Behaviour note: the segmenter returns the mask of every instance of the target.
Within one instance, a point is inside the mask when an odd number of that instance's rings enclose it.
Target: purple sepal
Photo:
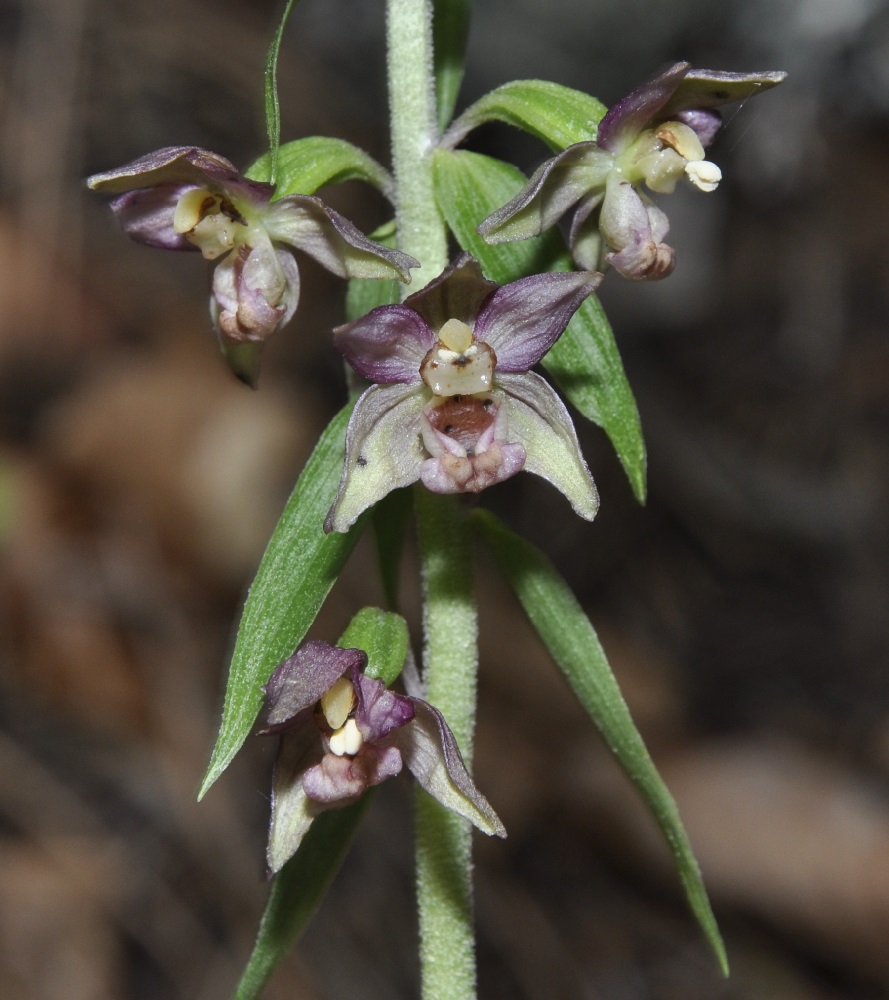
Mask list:
[[[346,672],[364,668],[367,663],[366,653],[358,649],[342,649],[320,641],[307,641],[276,668],[263,689],[268,701],[267,723],[261,734],[270,734],[284,731],[303,721],[297,717],[316,704],[324,693]]]
[[[604,276],[596,272],[539,273],[498,288],[487,300],[476,319],[475,334],[478,340],[487,343],[497,355],[496,370],[506,372],[526,372],[541,359],[564,331],[570,320],[583,301],[595,291]]]
[[[612,105],[599,124],[597,139],[598,145],[612,153],[617,153],[650,123],[671,98],[682,80],[692,67],[686,62],[678,62],[656,77],[646,82]]]
[[[777,86],[786,79],[788,73],[781,71],[768,71],[751,73],[690,69],[679,82],[670,98],[660,110],[657,120],[677,119],[681,111],[716,108],[728,103],[744,100]]]
[[[391,305],[376,308],[361,318],[334,329],[334,343],[352,367],[368,380],[378,383],[414,383],[420,381],[419,368],[424,357],[437,339],[418,312],[406,305]]]
[[[484,302],[499,286],[485,278],[477,261],[467,253],[462,253],[441,274],[422,289],[405,300],[404,305],[419,313],[432,331],[437,332],[449,319],[455,319],[472,326]]]
[[[116,193],[165,185],[206,188],[217,193],[229,194],[257,203],[268,202],[274,191],[273,185],[248,180],[241,175],[230,161],[208,150],[191,146],[161,148],[118,168],[91,176],[86,182],[91,189]]]

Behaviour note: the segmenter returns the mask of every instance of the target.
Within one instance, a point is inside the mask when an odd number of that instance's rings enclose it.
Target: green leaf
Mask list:
[[[637,498],[644,503],[646,492],[646,454],[637,407],[623,368],[614,335],[598,299],[591,295],[576,313],[565,332],[541,362],[580,414],[602,427],[613,444]],[[466,151],[437,150],[433,170],[438,204],[461,247],[474,255],[490,278],[504,284],[533,272],[570,270],[572,266],[569,254],[554,231],[526,241],[489,246],[475,230],[480,222],[516,194],[527,183],[523,173],[508,163]]]
[[[356,648],[365,650],[368,656],[368,664],[365,670],[367,676],[380,680],[388,687],[392,684],[402,671],[408,651],[408,629],[405,620],[398,614],[373,607],[365,607],[355,615],[336,644],[343,648]]]
[[[275,199],[293,194],[311,195],[324,186],[357,179],[376,187],[391,201],[394,196],[394,183],[390,174],[383,166],[358,147],[342,139],[319,136],[310,136],[286,143],[277,150],[275,175],[276,179]],[[259,158],[246,172],[245,176],[253,180],[268,181],[272,173],[273,153],[268,153]]]
[[[328,425],[300,476],[269,543],[245,603],[229,673],[220,732],[199,795],[201,799],[235,756],[254,724],[263,700],[262,688],[276,666],[294,651],[310,627],[360,534],[362,522],[357,522],[347,534],[325,534],[322,528],[325,516],[337,490],[342,470],[346,426],[351,412],[347,406]]]
[[[501,121],[521,129],[542,140],[554,151],[560,151],[578,142],[595,139],[599,122],[608,110],[600,101],[582,92],[549,81],[533,80],[521,80],[508,83],[492,91],[470,106],[453,124],[444,137],[443,145],[454,148],[474,129],[485,122]]]
[[[372,515],[376,544],[376,548],[383,590],[390,609],[396,610],[399,602],[399,585],[401,565],[407,531],[407,524],[413,508],[410,491],[406,489],[396,489],[391,492],[373,508]]]
[[[568,586],[547,558],[531,544],[514,533],[489,512],[478,509],[472,515],[535,629],[620,764],[641,794],[661,829],[671,851],[690,906],[715,953],[724,974],[729,974],[726,953],[706,892],[700,871],[674,801],[657,771],[629,712],[593,627]]]
[[[280,48],[284,30],[296,0],[287,0],[284,10],[267,53],[264,74],[264,83],[266,127],[270,151],[270,158],[268,179],[275,184],[277,159],[280,142],[280,107],[277,84],[277,66]]]
[[[591,295],[578,309],[561,338],[554,344],[541,363],[574,406],[586,417],[603,428],[611,441],[638,501],[644,505],[647,493],[647,456],[638,410],[621,361],[612,329],[599,300]],[[552,270],[569,270],[570,261],[567,257],[558,264],[566,264]]]
[[[433,40],[435,85],[439,128],[445,130],[453,114],[462,81],[471,10],[471,0],[435,0],[433,14]]]
[[[347,808],[323,813],[313,823],[296,853],[273,880],[267,904],[261,920],[253,951],[232,1000],[252,1000],[258,996],[273,972],[315,913],[345,857],[374,791],[370,789],[355,803]]]

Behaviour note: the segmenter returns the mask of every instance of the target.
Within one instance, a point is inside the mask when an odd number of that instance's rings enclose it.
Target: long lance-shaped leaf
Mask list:
[[[234,995],[234,1000],[252,1000],[257,997],[278,964],[306,926],[322,900],[345,857],[371,796],[366,792],[361,800],[348,808],[324,813],[314,821],[295,855],[274,878],[253,951]],[[367,675],[380,680],[389,687],[397,677],[405,664],[408,642],[407,624],[400,615],[369,607],[361,610],[353,618],[336,644],[342,647],[364,649],[368,655]]]
[[[433,41],[436,99],[439,128],[443,130],[447,127],[455,107],[463,76],[466,44],[468,39],[471,8],[471,0],[435,0],[433,12]]]
[[[350,180],[361,180],[379,189],[391,202],[394,198],[394,183],[390,173],[367,153],[346,140],[321,136],[310,136],[286,143],[278,148],[275,169],[276,199],[291,194],[313,195],[320,187]],[[267,153],[254,162],[244,175],[253,180],[270,181],[274,155]]]
[[[443,145],[453,147],[459,144],[473,129],[486,122],[501,121],[523,130],[542,140],[555,152],[579,142],[595,139],[599,123],[607,109],[600,101],[582,92],[549,81],[533,80],[518,80],[502,85],[484,96],[472,105],[456,120],[443,138]]]
[[[346,855],[373,794],[372,788],[357,802],[347,808],[323,813],[313,823],[296,853],[285,865],[272,882],[269,897],[261,920],[252,954],[233,995],[233,1000],[252,1000],[258,996],[276,968],[317,910]]]
[[[310,627],[360,534],[362,522],[357,522],[348,533],[323,533],[323,522],[341,477],[345,435],[350,409],[346,406],[328,425],[303,471],[270,540],[245,603],[229,673],[220,732],[198,798],[202,797],[232,760],[253,727],[263,699],[262,689],[276,665],[292,653]]]
[[[277,159],[280,142],[280,107],[277,83],[277,67],[280,48],[284,29],[297,0],[287,0],[280,20],[267,53],[264,74],[264,84],[266,127],[270,151],[270,161],[269,180],[275,184]]]
[[[724,974],[728,972],[727,957],[696,860],[673,799],[662,780],[633,721],[591,623],[568,586],[552,564],[536,547],[510,530],[490,512],[478,510],[472,515],[538,634],[617,759],[642,796],[657,821],[671,851],[690,906],[717,957]]]
[[[612,443],[638,500],[644,503],[646,492],[646,454],[637,407],[626,376],[611,327],[598,300],[591,295],[576,313],[565,332],[542,362],[571,402],[583,416],[602,427]],[[527,182],[523,174],[510,164],[471,152],[439,150],[435,156],[435,186],[440,207],[460,246],[474,255],[490,278],[503,284],[536,271],[571,270],[570,257],[554,231],[530,240],[489,246],[476,231],[476,225],[508,200]]]

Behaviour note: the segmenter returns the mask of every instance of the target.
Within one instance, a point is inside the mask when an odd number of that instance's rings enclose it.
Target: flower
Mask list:
[[[366,789],[398,774],[405,764],[421,786],[445,806],[464,817],[486,834],[506,837],[506,831],[495,812],[475,786],[465,766],[454,736],[440,712],[426,701],[390,692],[381,682],[363,674],[369,660],[364,650],[336,648],[320,641],[308,641],[276,668],[265,688],[269,707],[265,732],[283,734],[275,770],[267,861],[271,873],[277,872],[296,851],[315,817],[324,811],[348,805],[362,795]]]
[[[325,530],[345,531],[364,510],[394,489],[421,480],[429,490],[440,493],[477,492],[524,469],[544,477],[564,493],[580,516],[592,520],[598,507],[598,494],[580,450],[570,417],[560,399],[544,379],[529,371],[560,336],[575,311],[600,283],[601,274],[582,272],[540,274],[501,287],[483,278],[478,263],[465,253],[434,281],[400,305],[383,306],[334,331],[335,343],[355,370],[374,383],[357,401],[347,429],[345,464],[339,492],[325,522]]]
[[[339,277],[380,278],[410,280],[409,269],[420,265],[407,255],[369,240],[349,222],[314,196],[290,195],[272,202],[275,186],[246,179],[223,156],[195,147],[169,147],[152,152],[118,169],[94,175],[87,182],[90,188],[119,195],[111,204],[125,231],[136,241],[171,250],[199,250],[207,260],[217,260],[209,311],[224,355],[235,374],[250,385],[257,383],[261,348],[265,340],[289,321],[298,305],[299,275],[292,249],[303,250]]]
[[[704,156],[722,123],[716,106],[747,98],[779,84],[787,75],[781,72],[745,74],[692,69],[688,63],[679,62],[617,102],[601,120],[595,140],[575,144],[544,163],[516,197],[485,220],[477,230],[491,244],[538,236],[574,206],[569,240],[575,261],[580,268],[594,269],[607,262],[626,278],[652,280],[667,277],[674,268],[674,250],[663,241],[670,227],[667,217],[640,189],[643,184],[655,193],[671,193],[683,175],[699,190],[713,192],[721,179],[721,170]]]

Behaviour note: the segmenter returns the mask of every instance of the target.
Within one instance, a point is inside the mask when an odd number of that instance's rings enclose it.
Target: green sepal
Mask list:
[[[348,322],[362,317],[377,306],[395,304],[399,302],[401,297],[402,282],[394,279],[389,280],[361,279],[349,279],[347,287],[345,306],[345,315]],[[396,248],[396,229],[394,220],[385,224],[369,235],[369,238],[390,248]]]
[[[535,80],[519,80],[502,85],[481,98],[459,116],[444,136],[443,146],[455,147],[473,130],[483,123],[494,121],[504,122],[527,132],[546,143],[552,150],[558,152],[578,142],[595,139],[599,123],[608,109],[601,102],[587,94],[549,81]]]
[[[374,607],[365,607],[354,616],[336,645],[347,649],[354,648],[363,649],[368,655],[368,664],[364,671],[367,676],[381,681],[388,687],[398,678],[404,666],[408,649],[408,630],[406,622],[400,615]]]
[[[611,327],[597,298],[591,295],[580,307],[563,334],[542,362],[570,401],[583,416],[602,427],[612,443],[638,500],[644,502],[646,494],[646,452],[638,413]],[[477,259],[488,277],[502,284],[535,272],[572,270],[570,256],[555,231],[521,242],[488,245],[475,230],[481,221],[514,196],[527,183],[524,175],[510,164],[472,152],[440,150],[435,153],[434,176],[436,194],[441,210],[461,247]]]
[[[268,175],[262,179],[275,183],[280,142],[280,105],[277,84],[277,65],[284,29],[297,0],[287,0],[282,14],[267,52],[264,73],[264,89],[266,128],[269,145],[269,156]]]
[[[394,192],[394,183],[390,173],[379,163],[358,147],[342,139],[319,136],[311,136],[288,142],[278,148],[275,172],[276,184],[275,199],[294,194],[311,195],[324,186],[351,180],[362,180],[375,187],[391,200]],[[247,178],[259,181],[270,181],[274,156],[270,153],[264,155],[252,164],[245,174]]]
[[[372,788],[355,803],[345,808],[322,813],[312,824],[297,852],[273,879],[251,956],[233,995],[233,1000],[253,1000],[258,996],[276,968],[307,925],[323,899],[346,855],[374,792]]]
[[[336,494],[342,470],[346,428],[352,407],[342,409],[323,432],[299,479],[270,540],[244,606],[229,673],[220,732],[198,798],[202,798],[231,761],[250,732],[263,702],[262,688],[277,665],[293,652],[307,633],[361,532],[363,521],[359,521],[346,533],[325,534],[322,527],[327,510]]]
[[[528,618],[620,764],[641,795],[658,824],[672,854],[691,909],[715,953],[724,974],[728,974],[727,957],[696,860],[673,799],[658,772],[633,721],[593,627],[568,586],[550,561],[533,545],[513,532],[491,513],[478,509],[471,515],[516,594]]]
[[[463,77],[466,45],[468,39],[471,8],[471,0],[434,0],[433,15],[433,38],[434,72],[438,121],[439,129],[445,130],[453,114]]]

